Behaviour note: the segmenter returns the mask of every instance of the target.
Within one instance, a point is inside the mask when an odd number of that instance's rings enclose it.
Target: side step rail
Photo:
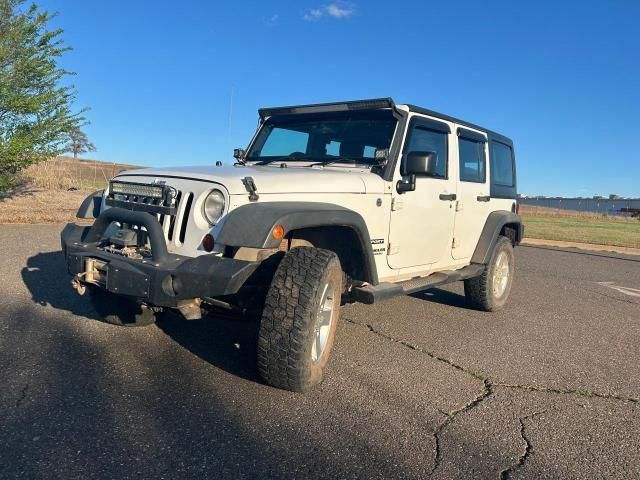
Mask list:
[[[372,304],[390,298],[401,295],[405,295],[421,291],[441,285],[450,283],[478,276],[484,271],[486,265],[473,264],[458,270],[437,272],[425,277],[419,277],[396,283],[384,282],[374,286],[369,284],[353,287],[350,294],[355,301],[366,304]]]

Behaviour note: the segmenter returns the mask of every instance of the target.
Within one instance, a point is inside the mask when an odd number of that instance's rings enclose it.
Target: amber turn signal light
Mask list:
[[[280,225],[276,225],[273,229],[272,232],[272,236],[276,239],[282,239],[284,236],[285,230],[284,232],[284,227]]]

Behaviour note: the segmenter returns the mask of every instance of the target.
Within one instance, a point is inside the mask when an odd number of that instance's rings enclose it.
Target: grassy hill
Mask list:
[[[63,223],[75,220],[75,214],[82,201],[89,193],[104,188],[110,178],[122,171],[141,167],[131,165],[73,158],[61,156],[40,164],[27,168],[13,186],[0,191],[0,223]]]
[[[36,187],[57,190],[82,189],[100,189],[104,187],[108,180],[121,171],[139,168],[133,165],[114,163],[109,163],[96,160],[80,159],[76,160],[71,157],[60,156],[46,162],[29,167],[21,174],[21,182]]]

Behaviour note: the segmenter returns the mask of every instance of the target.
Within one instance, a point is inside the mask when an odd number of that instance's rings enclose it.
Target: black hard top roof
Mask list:
[[[387,108],[395,109],[396,104],[391,97],[383,98],[336,102],[265,108],[259,109],[259,114],[262,120],[268,117],[276,115],[285,115],[311,113],[330,112],[357,110],[367,110]],[[512,146],[512,141],[508,138],[498,133],[472,123],[444,114],[410,104],[406,104],[410,111],[434,117],[483,131],[497,140]]]

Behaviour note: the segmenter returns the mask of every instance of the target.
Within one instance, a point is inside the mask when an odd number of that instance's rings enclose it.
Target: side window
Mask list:
[[[512,150],[508,145],[493,141],[491,144],[491,171],[492,183],[498,185],[508,187],[514,187],[513,162]]]
[[[294,152],[301,152],[306,153],[309,137],[309,133],[275,127],[260,150],[260,156],[286,156]]]
[[[462,137],[459,137],[459,150],[460,172],[460,181],[483,183],[485,182],[485,166],[486,162],[483,142],[479,142]]]
[[[439,132],[416,126],[411,133],[408,145],[406,149],[407,153],[418,151],[431,151],[436,153],[436,161],[435,178],[447,178],[447,134],[443,132]]]

